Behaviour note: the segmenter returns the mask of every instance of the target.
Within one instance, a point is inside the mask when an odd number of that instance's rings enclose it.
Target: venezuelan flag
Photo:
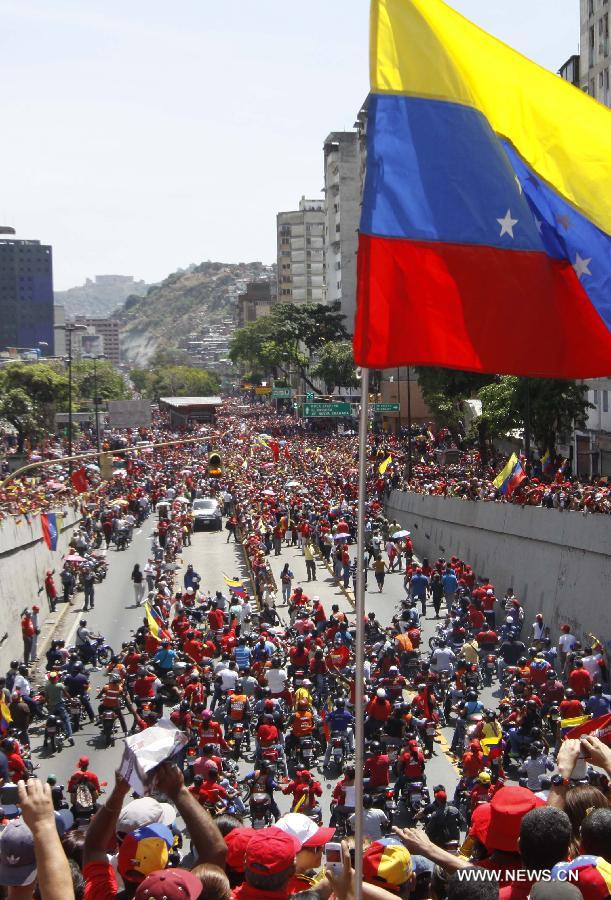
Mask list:
[[[509,484],[515,472],[517,467],[521,468],[520,463],[515,453],[513,453],[506,464],[493,481],[493,485],[503,494],[506,493]]]
[[[553,468],[553,461],[549,449],[547,449],[541,459],[542,472],[545,474],[550,474]]]
[[[392,455],[389,454],[379,465],[378,468],[379,474],[384,474],[389,465],[392,461]]]
[[[436,365],[478,371],[572,378],[608,374],[611,344],[611,112],[553,73],[546,71],[485,32],[439,0],[372,0],[366,171],[358,252],[358,302],[354,342],[356,364],[379,369],[407,364]]]
[[[171,635],[165,627],[163,622],[157,612],[156,612],[147,601],[144,605],[149,629],[150,632],[158,641],[171,639]]]
[[[9,727],[13,720],[9,709],[7,705],[4,701],[0,701],[0,733],[4,734],[8,731]]]

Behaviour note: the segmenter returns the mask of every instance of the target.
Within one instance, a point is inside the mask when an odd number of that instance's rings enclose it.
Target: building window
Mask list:
[[[595,35],[594,26],[590,26],[589,33],[589,66],[592,67],[595,62]]]
[[[608,412],[608,390],[603,390],[602,393],[603,408],[603,412]]]
[[[588,0],[588,14],[589,16],[593,16],[594,12],[594,0]]]
[[[337,234],[338,233],[339,233],[341,229],[340,223],[337,223],[335,229]]]
[[[598,407],[598,393],[599,393],[597,389],[593,389],[593,402],[594,406]]]
[[[341,290],[341,280],[337,281],[337,289],[340,290]]]

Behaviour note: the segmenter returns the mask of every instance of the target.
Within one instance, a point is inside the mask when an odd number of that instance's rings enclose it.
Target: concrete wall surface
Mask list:
[[[510,586],[525,605],[528,630],[537,613],[542,612],[555,640],[561,623],[570,623],[581,638],[593,632],[611,651],[611,517],[520,506],[506,503],[478,502],[393,491],[387,504],[387,515],[411,531],[415,549],[418,555],[433,561],[442,556],[447,559],[455,555],[472,565],[477,576],[489,576],[500,598]]]
[[[25,517],[4,519],[0,523],[0,673],[7,670],[11,659],[22,658],[23,647],[21,637],[20,619],[23,608],[36,603],[40,606],[40,625],[51,617],[44,589],[39,596],[38,591],[44,584],[47,569],[55,569],[58,576],[62,568],[62,556],[67,552],[68,544],[76,522],[81,518],[80,513],[70,508],[56,511],[63,515],[56,551],[49,551],[43,540],[40,515],[31,515],[28,522]],[[59,578],[55,577],[56,585],[61,598]]]

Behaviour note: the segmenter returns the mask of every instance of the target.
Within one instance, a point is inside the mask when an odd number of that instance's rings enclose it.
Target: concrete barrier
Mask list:
[[[7,670],[11,659],[22,658],[23,647],[21,637],[20,619],[23,608],[37,602],[41,609],[40,616],[41,627],[51,616],[45,592],[37,593],[44,584],[46,571],[53,568],[58,574],[62,567],[62,557],[66,552],[75,524],[81,517],[79,512],[70,507],[59,511],[63,516],[56,552],[49,551],[43,540],[40,515],[17,518],[11,517],[0,521],[0,673]],[[56,583],[60,587],[58,577]]]
[[[505,503],[477,502],[394,491],[387,502],[387,515],[411,531],[415,549],[418,554],[431,560],[456,555],[472,565],[478,577],[489,576],[501,597],[510,586],[524,603],[529,631],[535,615],[542,612],[555,640],[561,623],[568,622],[585,641],[590,632],[601,639],[611,652],[611,517],[520,506]]]

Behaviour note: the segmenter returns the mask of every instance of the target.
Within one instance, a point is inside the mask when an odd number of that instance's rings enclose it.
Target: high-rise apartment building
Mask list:
[[[269,281],[260,281],[248,282],[246,286],[246,291],[238,296],[238,327],[242,327],[263,317],[270,314],[273,305],[276,301],[276,285]]]
[[[110,361],[117,367],[120,363],[120,333],[119,322],[113,319],[100,317],[77,316],[75,319],[75,324],[83,324],[87,326],[90,332],[99,337],[101,342],[100,354]]]
[[[600,102],[611,107],[610,76],[611,62],[609,40],[609,0],[580,0],[581,46],[580,75],[582,89],[586,91]]]
[[[15,347],[41,349],[42,355],[53,355],[54,339],[53,275],[52,270],[52,247],[34,240],[0,239],[0,350]]]
[[[328,303],[339,302],[345,318],[344,323],[349,333],[353,333],[356,308],[356,264],[362,188],[361,179],[360,141],[358,131],[330,132],[323,145],[324,160],[325,206],[326,217],[325,228],[325,252],[326,294]]]
[[[325,269],[324,248],[325,200],[307,199],[303,196],[300,201],[298,210],[277,213],[277,293],[279,302],[306,303],[325,303]]]

